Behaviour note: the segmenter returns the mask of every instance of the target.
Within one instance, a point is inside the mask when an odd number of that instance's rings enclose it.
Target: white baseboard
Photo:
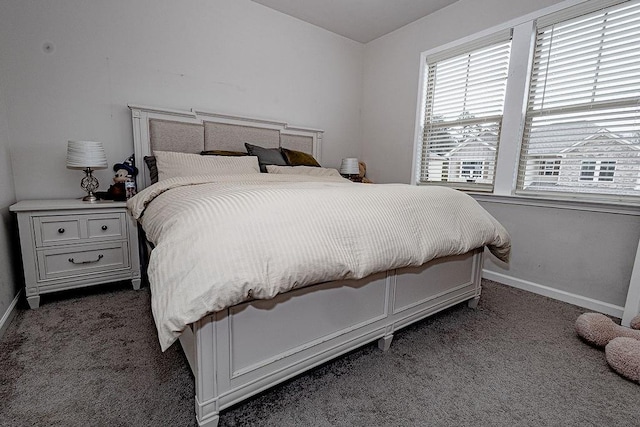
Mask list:
[[[565,302],[594,311],[620,318],[623,317],[624,307],[611,304],[546,286],[517,278],[500,273],[483,269],[482,277],[491,280],[507,285],[541,295]]]
[[[19,300],[22,294],[22,290],[20,290],[15,297],[0,320],[0,337],[2,337],[17,312],[16,307]]]

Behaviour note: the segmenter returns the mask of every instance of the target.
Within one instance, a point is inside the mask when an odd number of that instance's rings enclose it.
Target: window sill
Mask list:
[[[585,211],[609,213],[624,215],[629,215],[640,216],[640,204],[604,201],[584,201],[572,200],[561,198],[539,197],[516,195],[500,195],[475,192],[466,192],[476,200],[482,202],[498,203],[516,205]]]

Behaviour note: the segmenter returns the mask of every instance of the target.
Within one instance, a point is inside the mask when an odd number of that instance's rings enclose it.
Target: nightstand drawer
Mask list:
[[[126,241],[117,241],[119,242],[85,245],[81,245],[65,248],[55,248],[38,251],[37,257],[39,278],[41,280],[52,279],[83,274],[95,273],[105,271],[111,271],[119,269],[125,269],[129,267],[128,247]]]
[[[109,239],[111,238],[116,239],[125,238],[125,214],[116,215],[107,216],[107,215],[86,217],[87,225],[87,234],[89,239]]]
[[[81,240],[81,232],[80,221],[78,217],[44,217],[39,219],[41,227],[39,227],[40,233],[38,242],[44,245],[50,244],[72,243]]]
[[[42,247],[80,243],[88,243],[92,241],[119,240],[127,238],[126,219],[126,213],[117,213],[97,214],[87,214],[75,216],[41,216],[33,218],[36,235],[36,247]]]

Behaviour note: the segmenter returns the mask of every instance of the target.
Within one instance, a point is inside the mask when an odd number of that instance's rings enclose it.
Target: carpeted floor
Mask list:
[[[620,377],[607,366],[603,351],[590,347],[577,338],[572,325],[583,309],[488,281],[483,281],[483,296],[476,310],[459,305],[397,333],[388,352],[378,351],[375,342],[221,413],[220,426],[639,426],[640,386]],[[148,287],[137,292],[122,284],[43,298],[40,310],[21,309],[0,342],[0,426],[195,426],[192,377],[178,344],[161,354],[150,312]]]

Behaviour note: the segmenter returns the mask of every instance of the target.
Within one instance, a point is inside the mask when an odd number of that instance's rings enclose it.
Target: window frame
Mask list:
[[[482,116],[446,122],[448,127],[472,126],[495,124],[496,148],[489,148],[496,152],[492,160],[481,159],[484,163],[482,172],[479,178],[473,179],[464,179],[462,172],[462,162],[475,160],[471,158],[459,160],[442,159],[441,175],[445,175],[445,163],[448,164],[447,175],[452,173],[452,163],[459,164],[459,172],[456,172],[458,181],[427,181],[421,182],[421,173],[423,169],[429,167],[422,164],[423,154],[423,145],[426,123],[426,116],[430,114],[427,103],[427,97],[429,90],[426,86],[429,82],[430,68],[433,64],[494,46],[512,40],[513,28],[507,28],[492,32],[460,45],[431,54],[425,53],[421,54],[421,78],[419,99],[418,118],[420,130],[419,142],[417,138],[414,147],[414,160],[412,170],[412,184],[449,186],[455,188],[490,193],[494,191],[496,167],[499,150],[504,109],[503,103],[503,114],[499,115]],[[437,164],[433,170],[440,169]],[[510,68],[507,67],[507,75]],[[437,122],[431,121],[432,125]],[[475,182],[479,180],[484,182]]]
[[[555,201],[562,205],[566,202],[589,205],[630,206],[640,206],[640,197],[633,195],[614,195],[571,192],[528,192],[524,194],[517,190],[518,169],[533,62],[537,32],[537,28],[555,22],[571,19],[579,15],[590,13],[607,7],[635,0],[568,0],[467,37],[421,53],[419,86],[415,122],[415,130],[411,182],[415,185],[439,185],[439,183],[419,183],[421,163],[421,140],[425,107],[424,91],[426,76],[426,57],[443,51],[462,48],[484,37],[509,29],[513,32],[509,68],[509,78],[507,85],[498,150],[495,166],[493,192],[479,192],[470,185],[459,185],[455,188],[485,197],[497,196],[518,199],[540,200],[546,203]],[[541,178],[557,178],[558,175],[540,175]]]

